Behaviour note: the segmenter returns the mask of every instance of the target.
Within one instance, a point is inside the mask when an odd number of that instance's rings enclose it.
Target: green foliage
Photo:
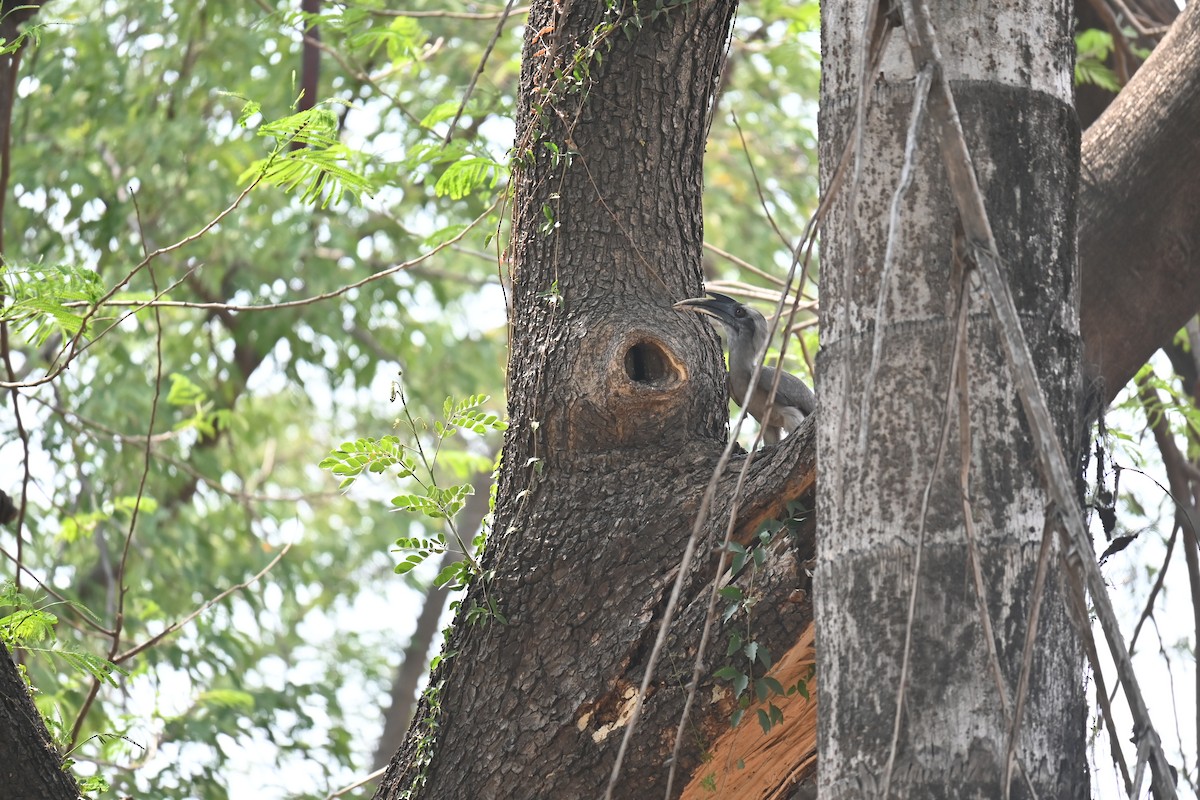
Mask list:
[[[233,412],[228,409],[214,409],[214,402],[209,399],[207,392],[185,375],[173,372],[170,376],[171,384],[167,396],[167,403],[183,410],[191,410],[192,414],[176,423],[174,427],[175,432],[195,428],[202,436],[212,439],[220,430],[228,430],[234,418]]]
[[[152,514],[158,509],[158,502],[152,498],[144,496],[140,498],[133,496],[114,498],[101,504],[101,508],[64,517],[58,534],[59,538],[67,544],[74,544],[84,537],[93,535],[101,523],[116,519],[120,523],[128,523],[135,508],[142,514]]]
[[[1090,29],[1078,32],[1075,37],[1077,52],[1075,70],[1075,84],[1091,84],[1115,93],[1119,91],[1121,87],[1116,75],[1106,63],[1114,48],[1113,38],[1109,32],[1097,29]]]
[[[13,323],[16,330],[23,331],[33,344],[40,347],[55,333],[69,339],[83,331],[86,309],[95,305],[105,291],[98,275],[94,271],[70,265],[60,265],[52,267],[18,267],[0,264],[0,319]]]
[[[449,164],[435,183],[435,190],[439,196],[447,196],[455,200],[460,200],[474,193],[482,187],[493,189],[497,186],[503,166],[490,158],[477,156],[468,156]]]
[[[0,639],[10,648],[43,642],[54,637],[54,628],[59,619],[53,614],[34,607],[31,601],[17,589],[13,581],[6,581],[0,588],[0,609],[14,609],[0,618]]]
[[[392,498],[391,505],[397,510],[414,513],[434,521],[445,521],[448,531],[439,526],[426,535],[400,537],[395,544],[398,551],[406,554],[394,569],[397,574],[406,574],[423,564],[432,556],[454,551],[464,557],[443,567],[434,579],[434,586],[463,589],[479,575],[479,568],[471,553],[480,551],[484,543],[484,531],[480,532],[469,548],[460,537],[453,521],[474,491],[470,483],[439,486],[437,465],[447,439],[463,430],[482,435],[506,430],[506,423],[482,407],[491,399],[485,395],[472,395],[460,401],[447,396],[442,407],[442,419],[434,421],[432,427],[411,415],[402,389],[397,382],[393,387],[392,398],[401,400],[403,417],[394,424],[406,429],[408,444],[393,434],[378,440],[366,438],[344,443],[319,463],[319,467],[342,479],[339,488],[346,489],[364,473],[381,474],[392,471],[392,480],[411,482],[420,492],[400,494]],[[431,430],[433,440],[426,445],[421,438]]]
[[[38,607],[9,580],[0,587],[0,611],[13,609],[0,617],[0,639],[10,650],[17,649],[60,661],[75,672],[111,686],[117,686],[115,674],[129,674],[105,658],[57,642],[56,628],[59,623],[58,616]]]
[[[754,638],[752,628],[752,611],[757,599],[741,587],[742,580],[737,584],[729,584],[718,590],[718,595],[726,602],[720,621],[727,623],[741,615],[745,625],[731,630],[724,655],[730,661],[713,672],[715,678],[729,682],[737,707],[731,718],[731,725],[737,727],[747,710],[753,709],[765,734],[774,726],[783,722],[783,712],[770,698],[799,694],[807,700],[809,696],[807,685],[813,672],[787,688],[769,674],[774,664],[768,649]],[[753,585],[752,578],[766,563],[769,546],[776,536],[798,529],[809,514],[800,504],[792,503],[784,519],[766,521],[756,533],[756,541],[750,548],[731,541],[729,548],[732,554],[731,574],[750,578],[749,585]]]
[[[367,2],[321,14],[321,96],[311,111],[296,110],[302,21],[286,3],[276,12],[241,3],[83,3],[40,9],[40,42],[26,42],[15,119],[0,305],[18,380],[36,380],[65,359],[64,343],[79,334],[79,353],[53,382],[21,389],[18,401],[30,442],[32,479],[22,531],[24,565],[71,603],[64,604],[28,586],[29,607],[0,609],[10,636],[19,637],[39,708],[66,748],[94,681],[100,684],[71,752],[80,769],[120,794],[176,800],[278,791],[279,774],[306,775],[288,790],[322,797],[368,770],[375,718],[360,709],[386,691],[398,646],[393,624],[356,608],[362,596],[413,606],[438,576],[395,578],[384,567],[389,540],[426,535],[419,519],[334,494],[312,462],[328,445],[392,423],[373,381],[403,361],[411,378],[413,414],[428,416],[446,396],[502,391],[503,321],[495,262],[447,248],[412,272],[378,275],[463,230],[504,188],[501,168],[473,192],[459,182],[455,200],[434,190],[441,171],[458,160],[504,152],[510,142],[483,136],[475,128],[511,110],[519,39],[502,39],[451,148],[438,152],[439,137],[413,121],[440,106],[456,106],[494,27],[378,16]],[[459,485],[492,463],[494,442],[463,444],[443,442],[438,487]],[[18,489],[24,456],[6,390],[0,420],[0,459]],[[96,628],[111,630],[121,587],[125,587],[120,652],[149,642],[172,624],[180,629],[118,665],[124,678],[103,660],[113,642]],[[266,575],[185,623],[207,601],[256,575],[289,542],[291,552]],[[221,304],[266,306],[340,291],[335,300],[247,313]],[[150,252],[187,240],[184,245],[154,260],[150,269],[132,270]],[[250,185],[250,193],[216,227],[202,231]],[[459,244],[478,251],[489,232],[470,232]],[[15,531],[0,527],[0,546],[15,554]],[[426,46],[434,36],[454,43],[435,53]],[[247,743],[269,754],[247,764]],[[156,295],[169,306],[138,308]]]
[[[397,436],[385,436],[381,440],[363,439],[344,443],[318,464],[320,468],[329,470],[334,476],[342,477],[339,489],[348,488],[363,472],[374,473],[382,473],[393,467],[397,467],[395,477],[400,479],[412,476],[417,469],[416,458],[406,453]]]
[[[275,139],[275,147],[269,155],[252,163],[239,177],[239,182],[263,182],[281,187],[287,193],[304,184],[301,203],[319,203],[321,208],[341,202],[347,190],[358,197],[372,195],[375,190],[372,182],[364,173],[366,161],[364,156],[340,142],[337,116],[327,108],[315,107],[259,126],[258,135]],[[239,117],[239,124],[245,124],[246,119],[259,111],[260,106],[255,103],[246,105]]]

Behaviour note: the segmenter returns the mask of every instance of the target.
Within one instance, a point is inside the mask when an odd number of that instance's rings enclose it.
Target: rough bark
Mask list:
[[[1002,796],[1008,731],[983,634],[966,542],[964,493],[968,496],[1005,692],[1011,704],[1017,683],[1045,507],[1031,444],[987,306],[973,295],[968,330],[969,490],[960,489],[958,401],[947,411],[954,333],[955,216],[937,142],[926,124],[898,224],[889,232],[889,207],[901,173],[916,72],[902,33],[893,36],[885,53],[863,144],[862,177],[855,196],[847,188],[834,203],[822,242],[819,455],[821,466],[816,607],[820,701],[820,789],[825,798],[882,797],[901,682],[907,686],[890,786],[896,797],[996,798]],[[952,85],[1018,309],[1067,451],[1074,453],[1079,339],[1074,207],[1079,145],[1070,81],[1073,50],[1068,2],[991,4],[946,0],[930,3]],[[1055,577],[1048,586],[1016,757],[1040,797],[1088,797],[1079,648]],[[824,4],[821,139],[824,187],[853,127],[864,3]],[[910,594],[918,553],[922,558],[907,673],[902,673]],[[881,286],[888,235],[894,238],[894,270]],[[874,336],[882,336],[882,355],[871,383]],[[948,425],[947,450],[936,468],[943,425]],[[1023,779],[1012,782],[1013,797],[1029,796]],[[882,291],[885,316],[876,319],[876,301]]]
[[[607,17],[603,2],[566,3],[537,2],[529,14],[517,131],[509,386],[509,418],[494,532],[483,565],[492,575],[485,589],[507,620],[457,625],[450,647],[455,654],[430,679],[438,697],[425,696],[408,740],[381,784],[380,798],[423,786],[418,797],[594,797],[606,784],[699,501],[725,440],[725,388],[717,339],[701,320],[671,311],[672,302],[700,291],[702,154],[734,4],[726,0],[685,4],[641,20]],[[704,605],[712,566],[710,542],[688,577],[685,606],[676,621],[616,793],[624,798],[661,791]],[[803,570],[795,558],[780,558],[758,576],[771,613],[760,633],[778,654],[799,639],[810,617],[803,602],[794,602]],[[685,741],[680,786],[700,766],[714,715],[733,711],[730,699],[709,706]],[[774,497],[791,471],[764,457],[752,477],[763,497]],[[594,31],[608,22],[617,23],[593,57],[587,53]],[[804,436],[775,453],[795,457]],[[466,603],[484,602],[482,586],[474,588]],[[767,508],[761,504],[742,516],[748,522]]]
[[[62,758],[52,743],[48,732],[6,647],[0,641],[0,798],[11,800],[75,800],[80,796],[75,780],[63,768]]]
[[[1083,270],[1081,321],[1087,377],[1102,384],[1094,389],[1100,402],[1106,405],[1159,346],[1170,339],[1200,307],[1200,183],[1200,145],[1195,132],[1200,129],[1200,3],[1189,3],[1153,54],[1084,137],[1079,210],[1080,257]]]
[[[582,116],[561,102],[545,122],[561,149],[578,148],[578,162],[556,167],[544,150],[527,172],[519,225],[527,239],[515,307],[514,393],[523,393],[520,451],[527,463],[510,462],[506,485],[512,534],[497,539],[507,561],[498,565],[497,596],[520,609],[512,627],[467,629],[458,642],[476,663],[456,680],[448,668],[438,675],[459,693],[452,696],[458,749],[428,774],[459,770],[453,758],[473,761],[483,744],[460,745],[481,729],[500,743],[474,777],[500,765],[511,780],[494,796],[537,796],[559,784],[539,773],[587,763],[575,786],[596,778],[611,761],[629,688],[637,683],[698,494],[718,451],[723,410],[716,345],[696,348],[693,331],[671,316],[669,302],[697,292],[694,251],[699,240],[698,189],[704,103],[685,82],[719,61],[719,25],[699,16],[727,11],[723,5],[672,11],[629,44],[620,32],[605,58],[629,61],[592,70]],[[1198,306],[1192,289],[1200,204],[1185,177],[1198,169],[1193,133],[1199,109],[1195,7],[1161,48],[1163,64],[1148,63],[1104,120],[1120,137],[1108,139],[1090,130],[1083,162],[1120,165],[1088,172],[1083,190],[1084,337],[1101,349],[1106,398]],[[730,698],[709,680],[684,759],[688,796],[708,797],[714,774],[719,796],[774,796],[812,772],[811,726],[816,705],[791,699],[782,728],[757,739],[754,722],[729,730]],[[811,555],[811,537],[776,544],[770,569],[754,585],[761,597],[753,623],[776,657],[780,679],[811,660],[812,640],[804,564]],[[680,675],[685,674],[706,599],[699,567],[675,628],[669,677],[657,682],[635,749],[646,754],[626,769],[639,795],[664,773],[661,762],[681,706]],[[743,542],[759,521],[814,484],[811,428],[759,459],[738,530]],[[570,4],[561,40],[546,32],[528,51],[527,88],[535,87],[539,60],[568,56],[585,38],[587,10]],[[411,777],[412,741],[380,795],[390,796]],[[504,686],[521,655],[541,664],[520,688]],[[559,225],[552,236],[541,238],[542,204],[551,207]],[[1144,254],[1154,241],[1174,242],[1170,258]],[[537,35],[550,20],[543,4],[528,35]],[[630,326],[647,334],[642,347],[627,347]],[[1170,268],[1166,291],[1150,277],[1159,268]],[[955,585],[959,606],[973,602],[969,587]],[[573,744],[589,752],[572,760],[559,758]],[[520,728],[532,717],[542,724],[531,738]],[[542,483],[539,475],[557,467],[559,481]],[[560,392],[563,380],[577,381],[573,396]],[[705,40],[703,54],[689,52],[697,35]],[[743,757],[751,769],[721,768]],[[475,688],[468,677],[482,673],[489,679]],[[1113,280],[1113,272],[1135,272],[1132,280]],[[718,510],[728,509],[729,477]],[[587,719],[576,739],[569,723]],[[556,652],[543,658],[533,649],[543,645]],[[1117,359],[1107,341],[1125,345]],[[685,15],[690,34],[674,28]],[[541,474],[527,458],[542,458]],[[626,456],[651,463],[628,466]],[[593,493],[612,495],[592,504]],[[528,487],[523,504],[512,500]]]

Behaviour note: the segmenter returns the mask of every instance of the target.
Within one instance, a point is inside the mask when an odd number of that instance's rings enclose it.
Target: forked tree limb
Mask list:
[[[1189,3],[1162,42],[1102,116],[1086,132],[1083,139],[1078,234],[1082,274],[1080,322],[1087,378],[1097,382],[1095,399],[1106,406],[1148,358],[1200,309],[1200,141],[1195,134],[1200,128],[1200,3]]]

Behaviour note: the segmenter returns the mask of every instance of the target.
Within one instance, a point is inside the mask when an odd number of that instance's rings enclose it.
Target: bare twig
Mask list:
[[[755,167],[750,156],[744,133],[740,125],[736,112],[731,108],[730,113],[732,122],[738,134],[747,165],[750,171],[753,185],[759,200],[760,206],[770,226],[784,247],[790,250],[795,249],[780,228],[771,212]]]
[[[1106,0],[1089,0],[1089,4],[1103,22],[1111,37],[1113,43],[1114,71],[1120,86],[1125,86],[1129,80],[1136,63],[1136,57],[1124,35],[1120,24]]]
[[[1023,646],[1021,668],[1018,680],[1013,713],[1008,733],[1008,742],[1006,747],[1004,784],[1004,800],[1010,798],[1011,780],[1011,770],[1014,762],[1019,730],[1028,693],[1040,610],[1044,597],[1044,588],[1052,551],[1051,547],[1055,530],[1048,519],[1044,525],[1031,602],[1031,607]]]
[[[233,594],[249,587],[258,581],[275,567],[290,550],[292,543],[286,543],[268,564],[248,580],[230,587],[215,596],[179,620],[167,626],[163,631],[131,648],[113,656],[112,661],[118,664],[123,663],[144,651],[154,646],[195,619],[203,613]]]
[[[1162,564],[1158,571],[1155,582],[1148,595],[1142,612],[1130,638],[1129,650],[1132,655],[1134,653],[1141,630],[1146,620],[1151,616],[1157,596],[1163,587],[1166,574],[1172,558],[1174,548],[1182,526],[1177,521],[1173,527],[1171,536],[1168,540]]]
[[[778,277],[758,268],[752,264],[708,242],[704,242],[703,247],[713,253],[729,261],[738,267],[781,287],[784,285],[784,281]]]
[[[1188,477],[1183,466],[1188,461],[1178,448],[1168,425],[1161,400],[1156,390],[1145,381],[1139,388],[1139,396],[1160,453],[1167,474],[1177,520],[1183,536],[1183,550],[1187,567],[1192,604],[1194,630],[1200,634],[1200,546],[1196,533],[1197,510],[1192,500]],[[1200,705],[1196,710],[1196,729],[1200,733]],[[1200,688],[1200,670],[1194,670],[1197,688]],[[1200,694],[1196,701],[1200,704]]]
[[[159,299],[144,301],[111,301],[112,295],[132,277],[133,273],[141,270],[146,264],[140,265],[116,287],[97,302],[89,313],[89,319],[100,307],[131,307],[134,314],[146,308],[182,308],[203,309],[234,312],[254,312],[306,306],[337,297],[362,286],[404,270],[427,260],[442,250],[465,237],[477,224],[489,216],[497,204],[493,203],[490,207],[452,238],[437,245],[428,252],[410,260],[400,263],[355,282],[324,293],[296,300],[269,304],[253,305],[213,302],[166,301]],[[0,388],[26,388],[45,384],[57,378],[69,365],[69,361],[40,378],[23,382],[0,381]],[[150,254],[150,258],[178,247],[179,243]],[[207,226],[205,230],[211,229],[215,221]]]
[[[144,439],[143,466],[134,503],[131,511],[120,562],[117,572],[118,599],[108,656],[111,662],[119,651],[125,616],[125,600],[128,592],[127,577],[128,559],[141,508],[151,464],[154,432],[161,396],[163,372],[163,329],[160,309],[154,309],[155,326],[155,371],[154,390],[146,433]],[[88,712],[100,689],[101,677],[94,676],[87,698],[78,713],[71,731],[70,743],[73,747],[77,741]],[[153,267],[146,263],[153,290],[157,293],[158,286]],[[140,226],[140,212],[135,194],[133,199]],[[142,230],[143,249],[145,250],[145,238]]]
[[[491,53],[503,30],[508,18],[513,11],[515,0],[508,0],[491,38],[469,83],[458,108],[450,124],[443,141],[446,146],[450,143],[458,123],[474,90],[478,80],[485,68]]]
[[[507,8],[499,11],[487,12],[469,12],[445,10],[418,10],[386,9],[371,7],[367,9],[373,16],[388,17],[433,18],[440,18],[464,20],[476,20],[485,21],[499,19],[505,16],[526,14],[530,9],[529,5],[515,8]]]
[[[326,796],[326,800],[334,800],[379,778],[386,772],[388,767],[386,765],[382,767],[354,782],[330,793]]]

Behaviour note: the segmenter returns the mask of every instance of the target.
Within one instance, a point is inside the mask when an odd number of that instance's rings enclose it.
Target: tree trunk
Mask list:
[[[821,692],[820,785],[823,799],[885,796],[935,798],[1002,798],[1008,726],[1019,675],[1046,505],[1032,445],[985,297],[969,293],[967,393],[947,402],[954,359],[956,300],[965,267],[956,252],[956,217],[933,125],[920,125],[912,181],[889,232],[889,208],[902,171],[917,72],[902,30],[888,41],[863,139],[861,180],[854,195],[848,179],[834,204],[822,241],[819,457],[821,465],[816,615]],[[929,5],[974,162],[1019,311],[1066,451],[1080,452],[1076,434],[1079,351],[1074,199],[1078,180],[1079,130],[1071,103],[1073,46],[1069,2],[997,4],[934,0]],[[1080,648],[1063,603],[1064,591],[1053,569],[1041,614],[1012,787],[1014,796],[1088,797]],[[821,160],[825,188],[854,125],[865,2],[823,4]],[[976,541],[1005,700],[996,684],[980,614],[968,546],[968,513]],[[920,567],[911,626],[911,657],[905,665],[910,597]],[[969,487],[960,485],[961,448],[968,449]],[[883,275],[889,236],[894,248],[892,274]],[[877,366],[871,356],[876,335],[883,345]],[[896,735],[898,689],[906,689]],[[960,402],[969,414],[966,432],[959,424]]]
[[[491,579],[473,588],[464,605],[493,601],[505,620],[459,621],[448,649],[454,654],[434,673],[410,735],[381,785],[379,797],[396,797],[410,787],[424,797],[594,797],[605,787],[702,491],[725,440],[725,390],[718,341],[708,325],[671,309],[672,302],[700,293],[702,159],[711,107],[735,4],[726,0],[687,4],[636,19],[594,0],[534,3],[527,26],[515,154],[508,429],[493,532],[483,561]],[[669,656],[662,663],[616,796],[650,793],[663,780],[698,623],[684,614]],[[712,561],[699,558],[690,594],[698,596]],[[686,766],[699,764],[702,745],[689,736]]]
[[[0,641],[0,797],[16,800],[75,800],[80,796],[77,785],[69,772],[63,770],[62,757],[55,748],[25,684],[4,644]]]

